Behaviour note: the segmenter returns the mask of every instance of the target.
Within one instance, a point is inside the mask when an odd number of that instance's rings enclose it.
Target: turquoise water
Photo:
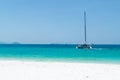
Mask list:
[[[51,61],[49,60],[56,61],[71,61],[80,62],[84,61],[89,62],[116,62],[120,63],[120,45],[114,46],[116,45],[98,45],[93,47],[95,48],[91,49],[77,49],[76,50],[75,45],[27,45],[23,44],[25,45],[0,45],[0,59],[8,59],[25,60],[38,60]]]

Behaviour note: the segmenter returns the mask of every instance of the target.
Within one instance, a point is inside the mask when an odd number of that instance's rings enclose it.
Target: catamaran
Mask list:
[[[75,47],[78,49],[91,49],[92,47],[92,45],[87,44],[87,40],[86,31],[86,12],[84,12],[84,44],[81,44],[80,46],[80,44]]]

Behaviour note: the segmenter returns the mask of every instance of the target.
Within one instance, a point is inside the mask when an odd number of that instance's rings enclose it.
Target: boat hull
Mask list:
[[[83,44],[81,45],[77,45],[76,48],[79,49],[92,49],[92,46],[87,44]]]

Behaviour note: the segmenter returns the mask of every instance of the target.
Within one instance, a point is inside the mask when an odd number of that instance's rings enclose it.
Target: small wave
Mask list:
[[[103,50],[103,48],[92,48],[92,50]]]

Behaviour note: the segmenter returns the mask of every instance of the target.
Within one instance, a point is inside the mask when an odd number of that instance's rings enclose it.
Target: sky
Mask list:
[[[84,18],[83,14],[85,10],[86,11],[87,17],[87,43],[100,44],[120,44],[120,1],[118,0],[0,0],[0,42],[11,43],[15,42],[19,42],[25,44],[76,44],[80,44],[84,42]]]

